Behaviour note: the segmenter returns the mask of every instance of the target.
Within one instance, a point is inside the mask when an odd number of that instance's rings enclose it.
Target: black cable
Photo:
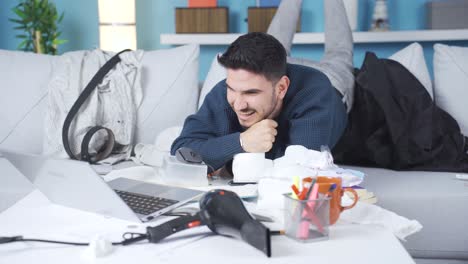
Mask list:
[[[70,245],[79,246],[87,246],[91,243],[70,242],[66,241],[61,241],[41,239],[28,238],[24,238],[21,236],[15,236],[11,237],[0,237],[0,244],[3,244],[17,242],[35,242],[50,243]],[[143,240],[147,238],[147,234],[126,232],[123,235],[124,240],[120,242],[112,242],[112,245],[127,245]]]
[[[198,214],[192,215],[173,219],[159,226],[151,228],[147,227],[147,233],[143,233],[125,232],[122,236],[123,240],[120,242],[112,242],[111,245],[120,245],[124,246],[132,244],[147,239],[153,243],[173,233],[189,228],[195,227],[200,225],[199,221],[198,224],[191,226],[189,222],[197,220],[199,220],[199,215]],[[23,238],[23,236],[19,236],[3,237],[0,236],[0,244],[4,244],[16,242],[37,242],[50,243],[70,245],[79,246],[87,246],[91,243],[70,242],[66,241],[60,241],[43,239],[27,238]],[[170,232],[162,232],[162,231],[169,231]]]
[[[48,243],[63,244],[81,246],[86,246],[90,244],[88,243],[68,242],[62,241],[49,240],[41,239],[32,239],[24,238],[21,236],[15,236],[13,237],[0,237],[0,244],[3,244],[17,242],[41,242]]]
[[[87,246],[90,244],[88,243],[68,242],[62,241],[47,240],[39,239],[18,239],[20,240],[10,241],[13,242],[41,242],[48,243],[63,244],[68,245],[83,246]]]

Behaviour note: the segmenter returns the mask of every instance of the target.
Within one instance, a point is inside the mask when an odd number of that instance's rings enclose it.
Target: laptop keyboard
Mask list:
[[[114,190],[127,204],[134,212],[144,215],[148,215],[162,209],[172,205],[178,203],[178,201],[157,197],[139,194],[118,190]]]

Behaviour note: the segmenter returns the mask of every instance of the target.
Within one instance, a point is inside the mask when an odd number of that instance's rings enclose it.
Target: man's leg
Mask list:
[[[350,111],[353,103],[354,86],[353,63],[353,38],[351,30],[344,5],[342,0],[325,0],[325,53],[320,63],[322,70],[329,78],[333,85],[343,96],[343,100],[346,104],[348,112]]]
[[[302,0],[282,0],[273,19],[270,24],[267,33],[273,36],[280,41],[286,50],[287,54],[289,58],[291,49],[293,38],[296,31],[297,23],[301,10]]]
[[[308,66],[322,71],[330,80],[332,84],[343,96],[343,100],[346,104],[349,113],[353,102],[354,79],[353,70],[353,41],[352,34],[342,0],[324,0],[325,34],[325,53],[320,62],[313,61],[299,58],[288,58],[288,62]],[[280,5],[276,14],[268,29],[268,33],[274,36],[283,44],[289,55],[291,50],[292,40],[295,32],[297,20],[300,14],[301,0],[283,0]]]

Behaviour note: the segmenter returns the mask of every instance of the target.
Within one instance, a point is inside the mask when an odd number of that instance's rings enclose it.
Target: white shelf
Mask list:
[[[373,32],[353,32],[354,43],[378,43],[401,42],[412,42],[435,41],[445,41],[468,40],[468,29],[458,29],[454,30],[427,30],[405,31]],[[213,45],[228,45],[241,35],[240,33],[233,33],[229,34],[161,34],[160,39],[161,44],[181,45],[188,44]],[[292,44],[324,44],[324,33],[296,33]]]

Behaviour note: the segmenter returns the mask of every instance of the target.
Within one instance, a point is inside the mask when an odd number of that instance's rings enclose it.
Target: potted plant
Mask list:
[[[66,40],[59,39],[61,33],[56,26],[62,21],[64,15],[63,11],[59,17],[55,4],[46,0],[21,0],[19,4],[12,9],[15,14],[19,17],[18,19],[14,18],[8,19],[18,25],[13,29],[22,30],[24,33],[15,36],[23,40],[17,48],[25,51],[33,51],[36,53],[53,54],[57,54],[57,46],[66,42]]]

